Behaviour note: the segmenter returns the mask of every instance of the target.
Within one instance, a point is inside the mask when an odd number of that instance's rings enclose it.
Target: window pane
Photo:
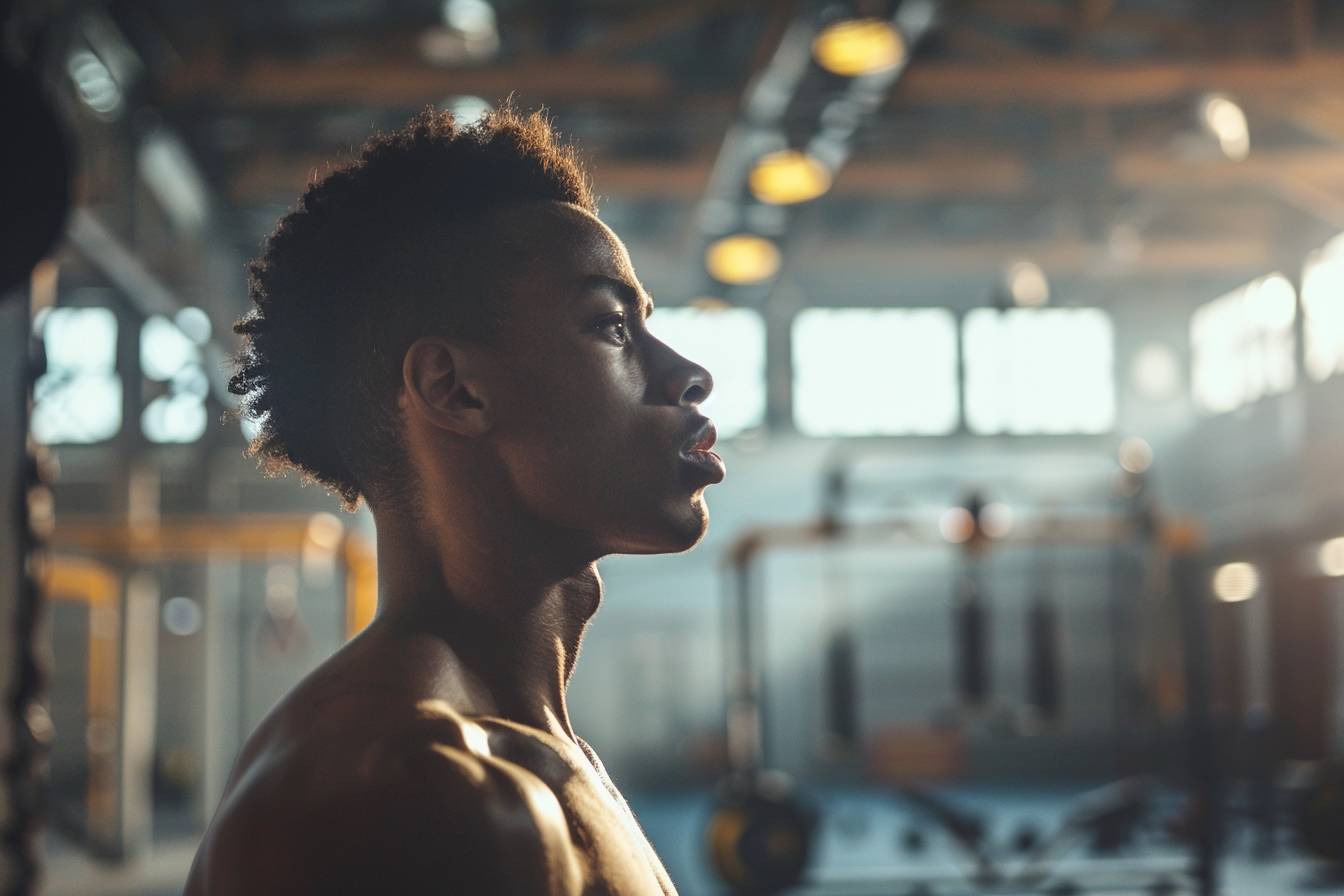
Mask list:
[[[115,435],[121,426],[121,381],[114,373],[89,373],[50,369],[34,383],[34,401],[31,425],[34,438],[42,444],[87,443],[103,441]]]
[[[184,443],[196,441],[204,434],[207,423],[206,409],[198,396],[190,394],[159,395],[147,405],[141,415],[142,431],[148,440],[159,443],[177,442]]]
[[[1296,296],[1290,282],[1281,274],[1275,273],[1255,280],[1197,309],[1191,319],[1190,332],[1192,355],[1192,393],[1197,408],[1208,413],[1228,412],[1267,395],[1287,392],[1295,383],[1295,340]]]
[[[1302,294],[1305,340],[1305,368],[1313,380],[1320,381],[1344,371],[1344,234],[1309,256],[1303,273]]]
[[[963,333],[966,420],[968,428],[975,433],[1046,434],[1101,433],[1113,428],[1115,417],[1113,338],[1110,318],[1097,308],[1055,309],[973,310],[965,317]]]
[[[149,379],[162,382],[172,379],[177,372],[187,364],[199,361],[200,352],[196,344],[184,334],[182,330],[165,316],[153,315],[146,320],[142,326],[140,336],[140,355],[143,372]]]
[[[659,308],[647,319],[650,332],[678,353],[706,368],[713,377],[714,386],[709,397],[701,406],[703,413],[712,418],[719,437],[728,437],[764,422],[766,402],[765,367],[765,327],[761,315],[754,310],[739,308],[704,310],[696,308]]]
[[[112,310],[102,307],[55,307],[41,315],[39,320],[49,369],[71,372],[110,373],[115,370],[115,355],[117,332],[117,322]]]
[[[34,438],[44,444],[103,442],[115,435],[121,426],[121,382],[115,371],[117,322],[112,310],[102,307],[55,307],[41,312],[34,324],[41,334],[47,359],[47,371],[34,383],[32,427]]]
[[[937,435],[952,432],[958,424],[956,330],[954,317],[945,309],[845,309],[808,309],[799,313],[792,328],[794,420],[802,433],[821,436],[896,435]]]

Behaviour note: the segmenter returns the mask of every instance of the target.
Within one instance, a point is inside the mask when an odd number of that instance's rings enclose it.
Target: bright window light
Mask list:
[[[189,339],[198,344],[202,345],[209,341],[212,333],[212,325],[209,315],[203,310],[197,307],[187,306],[178,310],[174,316],[174,323]]]
[[[209,382],[201,362],[202,356],[199,344],[209,339],[209,320],[197,309],[183,308],[172,322],[161,314],[147,318],[140,330],[140,358],[142,370],[148,379],[169,383],[169,393],[155,398],[146,405],[141,415],[141,428],[148,441],[159,443],[183,443],[195,441],[203,435],[207,425],[207,414],[204,402],[209,392]]]
[[[1192,316],[1190,330],[1192,357],[1192,394],[1197,408],[1212,415],[1232,411],[1264,396],[1286,392],[1294,385],[1296,377],[1294,362],[1295,342],[1296,295],[1290,282],[1279,272],[1254,280],[1200,307]]]
[[[47,371],[34,383],[32,425],[33,438],[44,444],[91,443],[103,441],[115,435],[121,426],[122,383],[115,370],[117,322],[111,309],[100,307],[56,307],[43,312],[38,321],[47,359]]]
[[[1181,371],[1180,362],[1172,348],[1163,343],[1153,342],[1143,346],[1133,356],[1130,369],[1131,384],[1144,397],[1157,402],[1174,397],[1180,387]]]
[[[65,371],[92,372],[112,372],[115,368],[117,321],[112,311],[104,307],[56,307],[41,317],[41,329],[48,366]]]
[[[1344,233],[1308,257],[1303,273],[1301,298],[1304,317],[1305,353],[1305,367],[1308,374],[1314,381],[1321,381],[1344,371]]]
[[[199,346],[176,325],[165,316],[153,315],[142,324],[140,339],[140,353],[142,369],[148,378],[160,382],[169,380],[186,365],[200,360]]]
[[[956,429],[958,414],[956,326],[952,314],[944,309],[901,309],[813,308],[798,313],[792,329],[794,419],[799,432],[819,436],[904,435],[944,435]]]
[[[122,395],[120,378],[110,373],[73,373],[49,370],[34,385],[34,404],[31,425],[34,438],[42,444],[83,443],[101,442],[114,436],[120,428]]]
[[[207,412],[199,396],[188,394],[172,394],[155,397],[144,409],[141,416],[142,430],[148,440],[159,443],[187,443],[196,441],[204,434],[207,423]]]
[[[492,107],[489,102],[480,97],[471,95],[455,95],[447,98],[440,103],[438,108],[452,113],[456,123],[462,126],[474,123],[491,111]]]
[[[995,310],[986,308],[969,311],[963,325],[966,423],[971,431],[983,434],[1081,434],[1106,432],[1113,427],[1116,415],[1112,326],[1109,316],[1099,309],[1077,308]]]
[[[654,335],[680,354],[706,368],[713,377],[714,385],[710,395],[700,408],[712,420],[720,437],[728,437],[763,423],[766,406],[765,359],[765,326],[761,315],[754,310],[741,308],[707,309],[680,307],[658,309],[648,320],[649,328]]]
[[[244,414],[239,417],[240,430],[245,441],[250,444],[260,433],[264,422],[264,417],[255,417]]]

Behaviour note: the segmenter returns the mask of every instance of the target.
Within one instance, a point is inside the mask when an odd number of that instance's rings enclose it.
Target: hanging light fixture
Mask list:
[[[813,40],[812,48],[814,57],[821,67],[835,74],[847,77],[856,77],[888,70],[901,64],[905,60],[906,48],[902,35],[890,22],[877,18],[860,18],[837,21],[822,29]]]
[[[749,187],[759,201],[775,205],[789,205],[808,201],[819,197],[829,189],[832,179],[830,171],[818,158],[797,150],[788,149],[765,154],[755,162],[749,176]]]
[[[781,265],[781,253],[775,243],[767,239],[753,234],[739,233],[718,239],[711,243],[705,252],[705,266],[710,275],[720,282],[735,285],[755,284],[769,279],[777,273]]]

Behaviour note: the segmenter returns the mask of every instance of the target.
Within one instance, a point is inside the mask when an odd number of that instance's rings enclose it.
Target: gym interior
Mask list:
[[[368,623],[378,602],[372,517],[291,476],[265,478],[244,452],[256,421],[226,419],[233,323],[247,310],[246,262],[308,183],[366,139],[431,105],[468,121],[502,100],[545,111],[589,166],[602,218],[623,240],[656,306],[649,329],[715,377],[702,411],[715,421],[728,477],[708,490],[709,534],[688,553],[603,558],[604,596],[568,691],[575,729],[597,750],[682,894],[1181,894],[1263,896],[1344,891],[1344,5],[1324,0],[841,0],[834,2],[535,0],[235,0],[231,3],[22,1],[2,4],[12,163],[4,173],[5,297],[0,303],[2,570],[4,893],[178,894],[242,742],[282,694]]]

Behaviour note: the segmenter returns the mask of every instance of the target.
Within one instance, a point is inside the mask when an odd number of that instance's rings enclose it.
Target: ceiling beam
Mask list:
[[[1052,29],[1063,29],[1070,24],[1073,12],[1062,5],[1041,0],[978,0],[970,7],[977,11],[994,15],[1006,23]]]
[[[1018,156],[985,152],[976,154],[940,154],[926,158],[854,159],[843,168],[832,191],[834,195],[895,199],[924,198],[932,196],[1002,196],[1023,195],[1029,186],[1027,165]],[[594,184],[599,195],[685,200],[702,193],[710,174],[712,159],[706,155],[680,162],[646,161],[599,158],[588,163]],[[232,204],[243,206],[279,201],[291,202],[311,181],[331,168],[332,157],[317,155],[289,156],[267,153],[256,155],[225,187]]]
[[[1344,186],[1344,153],[1332,147],[1316,148],[1258,150],[1253,147],[1249,157],[1239,162],[1221,157],[1188,162],[1173,159],[1171,154],[1151,151],[1118,153],[1112,165],[1112,175],[1117,185],[1138,189],[1178,190],[1241,187],[1257,184],[1271,184],[1285,174],[1303,178],[1318,183]]]
[[[853,158],[840,172],[831,195],[869,197],[878,200],[1050,195],[1050,179],[1039,161],[1003,151],[940,150],[919,155]],[[1165,153],[1149,151],[1120,151],[1110,164],[1109,178],[1102,176],[1097,185],[1160,194],[1227,191],[1278,185],[1285,176],[1344,191],[1344,168],[1339,150],[1328,148],[1254,150],[1249,158],[1240,162],[1217,158],[1186,162]],[[589,165],[598,194],[685,200],[702,192],[710,173],[712,158],[705,154],[678,162],[595,158]],[[309,182],[329,169],[334,157],[314,154],[288,155],[273,153],[256,154],[227,184],[224,191],[233,205],[244,206],[293,200]],[[1077,188],[1076,180],[1069,180],[1067,189]]]
[[[213,59],[201,59],[163,79],[161,97],[168,102],[188,104],[207,98],[235,107],[321,103],[365,103],[384,106],[414,106],[439,102],[452,94],[472,94],[493,102],[515,92],[530,100],[651,99],[671,93],[672,85],[661,67],[652,63],[624,62],[617,64],[578,58],[532,58],[516,64],[473,67],[438,67],[412,59],[394,61],[354,60],[308,60],[267,57],[253,59],[234,67]]]
[[[1316,0],[1292,0],[1290,13],[1292,41],[1294,51],[1300,55],[1305,55],[1311,52],[1315,38],[1316,28]]]
[[[469,68],[432,66],[414,59],[349,61],[259,57],[233,67],[205,55],[165,78],[160,89],[164,102],[187,104],[207,98],[232,107],[326,103],[366,103],[385,106],[413,106],[435,102],[452,93],[472,93],[494,101],[514,91],[529,100],[665,100],[676,94],[676,86],[664,68],[652,62],[609,63],[590,59],[530,57],[516,63]],[[1117,64],[1071,58],[1024,60],[990,64],[922,60],[911,66],[892,91],[890,104],[983,105],[1030,103],[1040,105],[1140,105],[1174,100],[1212,90],[1226,91],[1243,98],[1281,102],[1344,80],[1344,53],[1317,53],[1289,58],[1200,59]]]
[[[917,242],[892,239],[841,242],[819,239],[797,246],[788,263],[793,268],[849,268],[904,272],[917,277],[935,273],[999,272],[1014,259],[1031,258],[1052,276],[1082,275],[1097,279],[1118,279],[1148,276],[1234,275],[1270,271],[1277,263],[1271,242],[1254,236],[1206,236],[1148,241],[1134,258],[1118,261],[1102,245],[1077,239],[1027,240],[988,240],[973,242]]]
[[[613,25],[575,48],[573,54],[576,58],[597,59],[633,49],[664,36],[671,31],[691,25],[708,15],[728,9],[748,5],[740,0],[689,0],[679,4],[655,5]]]
[[[1280,198],[1290,205],[1310,215],[1319,221],[1344,232],[1344,191],[1337,180],[1333,186],[1308,178],[1289,173],[1282,173],[1275,178],[1273,186]]]
[[[1344,149],[1344,99],[1331,92],[1320,91],[1305,94],[1296,101],[1279,106],[1278,110],[1281,115],[1305,131]]]
[[[892,105],[926,104],[971,105],[1030,103],[1041,105],[1141,105],[1168,101],[1208,91],[1224,91],[1243,98],[1290,99],[1306,91],[1344,82],[1344,54],[1334,53],[1288,58],[1220,59],[1165,62],[1106,63],[1065,58],[1020,61],[999,65],[977,65],[928,61],[914,65],[892,91]]]

